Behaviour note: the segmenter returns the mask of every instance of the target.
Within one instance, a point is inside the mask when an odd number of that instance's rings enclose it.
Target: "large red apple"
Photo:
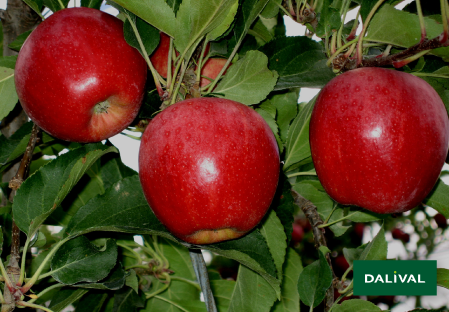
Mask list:
[[[313,160],[318,177],[327,193],[336,201],[345,205],[356,205],[378,213],[395,213],[407,211],[418,205],[431,191],[440,174],[448,150],[449,130],[448,116],[443,103],[434,89],[423,80],[410,74],[383,68],[362,68],[349,71],[334,78],[323,88],[317,99],[310,121],[310,144]]]
[[[168,107],[154,118],[147,127],[142,137],[139,155],[139,174],[144,194],[156,216],[174,236],[193,244],[209,244],[240,237],[255,227],[261,220],[267,211],[274,196],[279,177],[279,153],[275,138],[269,127],[262,117],[249,107],[230,100],[214,98],[197,98],[183,101]]]
[[[18,95],[23,108],[30,118],[45,131],[60,139],[78,142],[96,142],[110,137],[122,131],[134,120],[140,108],[144,93],[147,71],[146,63],[138,51],[127,44],[123,35],[123,23],[115,17],[95,9],[78,7],[58,11],[45,20],[33,31],[24,44],[19,54],[15,69],[15,82]]]

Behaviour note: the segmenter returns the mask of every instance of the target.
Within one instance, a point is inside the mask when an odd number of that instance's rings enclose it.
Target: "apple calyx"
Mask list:
[[[223,229],[209,230],[201,230],[194,233],[188,237],[188,242],[193,244],[202,245],[209,244],[212,242],[217,242],[235,239],[240,237],[246,234],[245,232],[240,232],[233,228],[221,228]]]
[[[97,114],[101,114],[106,113],[107,115],[109,107],[111,106],[108,100],[105,101],[101,102],[96,104],[94,107],[94,113]]]

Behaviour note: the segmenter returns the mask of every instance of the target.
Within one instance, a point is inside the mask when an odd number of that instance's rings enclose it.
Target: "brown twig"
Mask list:
[[[380,67],[393,65],[393,63],[404,60],[421,52],[431,50],[438,48],[448,46],[449,42],[441,43],[440,40],[440,35],[434,38],[429,40],[425,40],[412,46],[405,50],[398,53],[386,56],[375,57],[371,57],[363,60],[359,66],[354,62],[347,62],[341,71],[345,71],[354,69],[357,67]]]
[[[17,301],[21,300],[22,293],[19,291],[21,285],[17,285],[20,278],[20,231],[13,218],[12,229],[12,238],[10,259],[6,270],[10,279],[14,285],[15,291],[11,292],[8,287],[5,287],[5,291],[4,296],[5,302],[2,306],[1,312],[14,311]],[[16,192],[28,175],[33,153],[36,145],[40,138],[41,129],[36,125],[34,125],[31,132],[30,138],[23,157],[19,166],[19,168],[15,176],[10,181],[9,186],[12,190],[10,197],[12,202]]]
[[[318,214],[316,206],[313,203],[306,199],[297,192],[293,190],[291,190],[292,195],[294,199],[294,203],[302,210],[309,221],[312,227],[315,245],[316,249],[322,246],[327,246],[325,235],[325,230],[322,228],[318,228],[319,225],[323,224],[323,222]],[[333,282],[326,292],[325,303],[325,311],[329,311],[332,306],[334,302],[334,284]],[[326,259],[331,269],[334,282],[337,278],[332,268],[332,265],[329,253],[326,255]]]

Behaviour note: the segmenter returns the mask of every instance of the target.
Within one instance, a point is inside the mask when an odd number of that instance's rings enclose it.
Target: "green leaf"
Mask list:
[[[60,312],[65,308],[71,304],[78,300],[85,295],[88,291],[89,290],[79,289],[64,288],[56,292],[56,293],[52,298],[50,304],[48,308],[52,310],[50,311],[56,312]]]
[[[8,45],[9,48],[16,51],[20,51],[21,48],[24,43],[30,34],[31,34],[32,30],[29,30],[19,35],[13,42]]]
[[[110,152],[117,152],[116,147],[109,147],[99,144],[89,144],[62,155],[42,167],[22,184],[15,197],[13,205],[13,213],[15,217],[15,221],[19,228],[30,237],[34,235],[40,226],[45,220],[58,206],[90,166],[94,162],[103,155]]]
[[[139,282],[135,270],[132,269],[128,271],[130,273],[126,278],[125,285],[131,288],[138,294],[139,288]]]
[[[12,55],[14,56],[10,56],[0,57],[0,67],[8,68],[11,69],[15,69],[15,66],[17,59],[18,56],[16,55]]]
[[[42,14],[42,12],[43,0],[22,0],[40,16],[43,17]],[[1,55],[3,55],[2,53]]]
[[[350,299],[352,300],[348,300],[344,301],[341,305],[337,303],[334,307],[333,311],[338,312],[351,312],[356,311],[371,312],[375,312],[382,311],[380,308],[371,302],[365,300],[359,299]]]
[[[137,174],[135,171],[125,166],[122,162],[119,155],[115,153],[111,153],[102,157],[93,164],[86,172],[86,173],[68,195],[61,204],[51,215],[47,221],[47,223],[51,222],[58,225],[65,227],[73,215],[77,212],[79,208],[86,204],[90,199],[105,192],[105,190],[120,180],[126,177]]]
[[[104,194],[99,195],[93,198],[77,211],[70,221],[65,231],[67,237],[73,237],[95,231],[112,231],[129,233],[154,234],[163,235],[169,238],[174,239],[155,216],[148,204],[143,194],[139,178],[137,174],[123,179],[114,184],[106,190]]]
[[[10,68],[0,67],[0,120],[7,116],[14,108],[18,101],[18,97],[15,89],[14,76],[14,70]]]
[[[282,0],[270,0],[265,7],[261,13],[261,16],[265,18],[271,18],[275,17],[278,13],[280,8],[279,7],[279,6],[282,2]]]
[[[271,104],[276,107],[277,116],[276,117],[276,121],[279,127],[280,138],[284,143],[287,140],[291,122],[297,114],[298,108],[298,91],[290,91],[279,94],[277,94],[271,97]]]
[[[278,297],[280,293],[280,282],[276,277],[276,268],[268,246],[264,238],[257,229],[248,234],[242,237],[242,238],[212,245],[205,245],[201,247],[228,258],[233,259],[248,267],[258,273],[268,281],[275,291]]]
[[[386,260],[387,256],[388,244],[385,238],[385,233],[384,226],[383,224],[379,231],[372,241],[366,245],[364,249],[359,258],[354,260]]]
[[[424,201],[425,204],[428,205],[444,215],[447,218],[449,218],[449,186],[439,179],[431,193],[427,197]]]
[[[93,293],[89,293],[82,298],[81,299],[78,304],[76,308],[76,312],[99,312],[103,305],[105,301],[108,297],[108,293],[101,293],[95,292]]]
[[[56,12],[63,9],[67,8],[68,4],[70,0],[43,0],[43,4],[47,7],[53,12]],[[61,5],[62,3],[62,7]]]
[[[208,41],[213,41],[221,37],[222,37],[222,35],[226,33],[233,22],[235,18],[239,4],[239,0],[234,0],[234,2],[230,8],[228,13],[221,23],[221,24],[207,34],[206,39]]]
[[[219,311],[228,311],[234,289],[237,282],[230,280],[212,280],[210,281],[212,292],[214,296],[217,307]]]
[[[73,287],[86,288],[90,289],[105,290],[117,290],[122,288],[125,284],[125,282],[129,274],[125,272],[120,263],[121,262],[117,262],[117,263],[106,278],[98,282],[94,283],[79,283],[71,286]]]
[[[135,312],[139,308],[143,308],[145,304],[141,297],[136,294],[132,288],[125,287],[115,292],[114,299],[113,312]]]
[[[171,7],[167,4],[165,0],[114,0],[113,2],[117,3],[122,7],[130,11],[161,31],[172,37],[173,37],[176,32],[176,20],[175,15]]]
[[[242,4],[237,16],[236,24],[234,28],[234,34],[237,44],[240,44],[247,33],[250,27],[265,7],[269,0],[245,0]]]
[[[23,154],[25,150],[29,140],[30,135],[33,125],[34,124],[30,121],[21,126],[10,138],[6,138],[4,135],[0,135],[0,172],[4,171],[9,165],[13,161]]]
[[[220,27],[217,33],[213,37],[222,31],[224,32],[222,24],[224,20],[226,20],[231,9],[235,4],[235,0],[184,0],[179,7],[176,17],[176,26],[174,37],[174,42],[175,46],[180,53],[185,53],[185,59],[188,60],[199,42],[206,34]]]
[[[302,109],[294,120],[289,129],[286,145],[285,161],[284,166],[284,171],[288,171],[289,167],[311,156],[309,141],[309,128],[310,118],[317,96],[316,96]]]
[[[281,154],[283,150],[283,145],[281,139],[280,141],[278,126],[274,118],[270,113],[270,112],[265,109],[264,108],[268,108],[266,104],[265,107],[263,108],[258,108],[256,110],[257,113],[259,113],[269,126],[275,137],[278,145],[279,151]],[[274,108],[274,113],[276,109],[272,106],[270,106]],[[268,102],[263,102],[266,103]]]
[[[353,261],[355,260],[359,260],[361,255],[363,252],[366,246],[367,245],[363,245],[356,248],[348,248],[344,247],[343,250],[343,254],[349,265],[353,265]]]
[[[114,240],[107,240],[103,250],[95,246],[85,236],[80,236],[70,240],[59,248],[51,262],[52,276],[58,282],[69,285],[81,282],[96,282],[106,277],[115,265],[117,260],[117,246]]]
[[[278,77],[277,73],[268,69],[267,66],[267,56],[258,51],[248,51],[244,57],[231,66],[229,68],[223,79],[218,84],[214,92],[218,94],[221,97],[239,102],[247,105],[256,104],[262,101],[273,89]],[[251,93],[247,91],[251,89]]]
[[[331,223],[334,221],[339,220],[343,218],[344,210],[340,208],[334,209],[336,205],[332,199],[325,192],[320,190],[321,184],[317,181],[312,181],[306,180],[301,182],[294,185],[293,189],[303,196],[305,198],[309,200],[317,207],[318,213],[323,221],[328,219],[327,223]],[[343,235],[351,226],[343,226],[341,221],[338,223],[334,224],[329,227],[332,231],[337,237]]]
[[[283,276],[281,290],[281,300],[276,302],[273,307],[272,312],[293,312],[300,311],[300,299],[297,285],[300,274],[303,269],[301,259],[294,249],[288,247],[286,258],[283,267]]]
[[[229,307],[228,312],[255,311],[261,312],[270,311],[277,297],[269,283],[257,273],[242,265],[239,266],[238,276]]]
[[[324,0],[321,8],[319,22],[316,29],[316,35],[321,38],[328,37],[331,35],[332,30],[336,30],[340,27],[341,23],[340,12],[336,9],[331,7],[331,0]]]
[[[259,50],[268,56],[269,64],[269,68],[278,72],[279,78],[274,89],[277,90],[300,87],[321,88],[335,76],[331,69],[326,66],[327,59],[325,53],[321,44],[304,36],[297,36],[295,37],[280,37],[273,40],[262,46]]]
[[[444,288],[449,289],[449,269],[439,268],[437,270],[437,285]]]
[[[196,283],[196,277],[193,268],[188,249],[167,239],[162,239],[158,238],[155,244],[158,244],[159,248],[164,256],[170,261],[170,268],[174,273],[169,288],[158,296],[159,298],[154,297],[148,300],[145,307],[141,312],[173,312],[184,311],[177,308],[176,304],[183,307],[187,304],[192,305],[192,302],[199,302],[200,290],[192,284],[192,283]],[[156,291],[165,286],[165,285],[155,278],[151,280],[152,284],[152,288],[148,291],[152,292]],[[191,283],[187,283],[176,278],[190,281]],[[187,309],[187,311],[196,311],[196,309]],[[201,306],[201,307],[205,308],[204,301]]]
[[[103,0],[81,0],[81,6],[84,7],[92,8],[100,10]]]
[[[279,181],[278,190],[276,194],[271,207],[274,209],[283,226],[287,239],[287,246],[290,242],[291,238],[291,234],[293,230],[292,225],[295,217],[293,217],[296,205],[295,205],[293,197],[291,193],[291,189],[292,187],[285,176],[281,172],[281,177]],[[276,196],[280,191],[279,202]]]
[[[366,18],[369,14],[378,1],[379,0],[361,0],[360,16],[361,16],[363,22],[365,22]],[[399,2],[396,0],[387,0],[382,3],[382,6],[388,3]],[[379,12],[379,8],[378,10],[376,13],[376,14],[380,14]]]
[[[133,14],[129,14],[132,21],[136,27],[145,49],[147,55],[152,54],[159,44],[160,40],[160,34],[159,30],[149,24],[140,18]],[[137,49],[144,57],[144,52],[142,51],[138,40],[130,22],[127,18],[124,23],[124,37],[127,43]]]
[[[350,209],[348,213],[348,220],[350,220],[354,222],[369,222],[373,221],[382,220],[387,218],[390,216],[387,214],[378,214],[367,210],[362,208],[354,207],[350,207]]]
[[[286,242],[287,238],[282,225],[274,210],[271,210],[268,215],[264,221],[260,226],[260,232],[264,237],[270,250],[272,256],[276,267],[278,279],[282,281],[282,268],[285,258],[287,244]]]
[[[388,44],[401,47],[407,48],[420,42],[421,34],[419,19],[417,15],[395,9],[394,7],[388,4],[384,4],[370,22],[367,32],[366,40]],[[425,25],[428,38],[433,38],[439,35],[443,32],[443,25],[438,23],[433,19],[424,16]],[[432,50],[432,54],[445,58],[449,57],[449,48],[445,47]],[[407,31],[403,32],[405,28]]]
[[[314,261],[314,262],[303,269],[299,277],[297,284],[297,288],[302,302],[308,306],[315,308],[324,299],[326,291],[330,286],[332,282],[332,272],[326,259],[324,254],[319,250],[319,260]]]

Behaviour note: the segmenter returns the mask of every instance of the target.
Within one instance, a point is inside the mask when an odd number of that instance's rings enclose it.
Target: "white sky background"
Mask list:
[[[135,170],[138,170],[138,153],[140,141],[130,139],[123,135],[118,135],[110,139],[119,149],[124,163]],[[445,241],[429,258],[438,261],[438,267],[444,267],[449,269],[449,253],[446,251],[449,250],[449,231],[446,231]],[[425,307],[432,308],[437,308],[445,303],[448,304],[449,296],[449,291],[438,286],[438,297],[431,296],[422,298],[422,303]],[[386,237],[389,242],[389,247],[388,258],[405,257],[406,253],[405,249],[399,241],[392,239],[391,233],[387,232]],[[306,28],[287,17],[283,17],[287,30],[286,36],[297,36],[304,35]],[[312,99],[319,91],[319,89],[302,88],[298,102],[306,102]],[[410,297],[402,303],[391,310],[393,312],[400,312],[407,311],[414,308],[415,298]],[[405,226],[403,230],[411,234],[411,241],[407,247],[412,249],[416,247],[416,243],[419,238],[417,234],[413,232],[413,227],[410,225],[409,227]],[[364,242],[370,241],[376,234],[379,228],[375,226],[374,227],[365,229]],[[354,10],[348,13],[346,22],[356,17],[356,11]],[[401,9],[406,5],[414,0],[407,0],[395,7]],[[0,0],[0,9],[6,9],[7,0]],[[112,14],[117,11],[113,8],[109,6],[104,10]],[[72,0],[68,6],[73,6],[74,1],[76,1],[76,6],[79,6],[80,0]],[[445,164],[444,170],[449,170],[449,165]],[[436,213],[432,208],[433,211],[429,211],[431,216]],[[135,136],[136,133],[127,132]],[[449,183],[449,178],[444,182]]]

